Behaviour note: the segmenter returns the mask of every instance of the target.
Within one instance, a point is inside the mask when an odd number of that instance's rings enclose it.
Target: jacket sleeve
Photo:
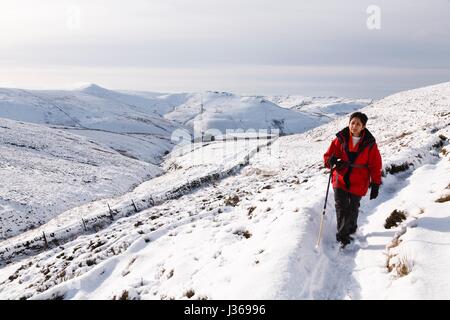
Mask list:
[[[326,168],[330,168],[329,163],[328,164],[329,158],[333,155],[337,157],[337,158],[341,158],[340,149],[340,143],[337,137],[331,142],[331,143],[328,149],[324,155],[323,157],[324,161],[324,164]]]
[[[368,164],[370,173],[371,183],[377,184],[379,185],[383,182],[381,181],[382,169],[382,158],[376,143],[375,143],[371,150],[370,151]]]

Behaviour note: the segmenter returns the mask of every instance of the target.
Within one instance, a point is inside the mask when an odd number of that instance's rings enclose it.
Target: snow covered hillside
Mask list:
[[[286,96],[268,96],[264,98],[282,107],[290,109],[297,110],[321,117],[328,117],[333,119],[346,114],[351,113],[368,105],[374,101],[370,99],[354,99],[335,97],[308,97],[297,95],[290,95]]]
[[[158,165],[162,160],[162,154],[172,149],[171,135],[173,131],[184,127],[165,119],[160,115],[150,110],[146,110],[142,106],[146,101],[137,106],[130,103],[138,103],[137,99],[129,101],[124,101],[116,97],[117,93],[92,85],[79,90],[69,91],[47,91],[12,89],[0,89],[0,118],[4,118],[59,127],[87,137],[116,150],[124,155],[146,161]]]
[[[377,140],[383,159],[383,183],[377,200],[362,199],[356,243],[341,252],[335,241],[335,216],[332,189],[330,194],[322,243],[317,251],[315,247],[328,176],[322,162],[322,156],[337,131],[348,125],[348,117],[343,117],[306,132],[267,141],[260,140],[215,142],[176,152],[163,164],[168,173],[144,183],[127,194],[70,210],[43,228],[0,242],[0,298],[8,299],[323,299],[450,298],[450,284],[447,273],[450,257],[447,248],[450,241],[450,152],[450,82],[438,85],[402,92],[376,102],[362,109],[369,117],[368,127]],[[48,235],[48,247],[43,245],[42,230]],[[84,216],[87,222],[86,231],[80,221]],[[388,217],[395,222],[385,227]]]
[[[0,244],[0,265],[20,256],[33,254],[47,245],[44,241],[35,241],[36,237],[42,237],[44,232],[49,236],[48,241],[55,244],[70,240],[81,233],[95,231],[106,226],[116,219],[164,202],[169,199],[174,199],[206,183],[218,180],[222,177],[232,174],[248,163],[251,155],[259,151],[266,146],[272,144],[272,140],[254,139],[250,140],[244,140],[220,142],[198,143],[188,146],[177,148],[176,156],[172,154],[164,164],[165,174],[144,182],[130,192],[114,198],[104,198],[60,213],[43,225],[37,228],[8,239]]]
[[[173,120],[195,129],[195,124],[199,123],[204,131],[211,129],[219,130],[215,135],[225,134],[227,129],[235,130],[262,129],[272,130],[277,129],[282,135],[303,132],[325,122],[318,117],[306,113],[289,110],[278,106],[263,98],[251,97],[241,97],[230,93],[222,92],[207,92],[203,94],[191,94],[186,101],[164,116],[167,118]],[[201,112],[201,106],[203,103],[203,112]]]
[[[104,88],[94,84],[90,84],[77,88],[80,92],[94,96],[102,99],[115,101],[127,105],[132,106],[137,110],[144,113],[153,113],[161,116],[173,110],[173,108],[181,103],[185,100],[187,95],[186,93],[176,94],[167,94],[152,92],[115,91]]]
[[[320,111],[312,114],[287,110],[261,97],[241,96],[226,92],[207,91],[200,93],[159,94],[152,92],[116,91],[108,90],[95,85],[91,85],[81,89],[80,91],[103,99],[107,99],[133,106],[141,112],[152,112],[162,116],[166,119],[186,126],[193,132],[196,122],[200,124],[204,131],[211,129],[217,130],[224,135],[227,129],[235,130],[262,129],[278,129],[282,134],[299,133],[316,126],[327,121],[319,119]],[[350,111],[342,105],[333,110],[340,113],[346,113]],[[315,104],[320,106],[320,101]],[[328,110],[329,114],[332,110]]]
[[[46,90],[0,89],[0,117],[57,127],[79,135],[85,136],[117,151],[126,156],[159,165],[165,156],[175,145],[171,138],[176,129],[184,130],[192,135],[195,131],[199,137],[202,131],[210,130],[209,134],[217,137],[226,133],[226,129],[235,130],[262,129],[266,130],[277,129],[281,134],[300,133],[324,123],[330,121],[330,114],[351,112],[352,108],[363,104],[352,105],[350,109],[344,104],[332,109],[324,107],[325,117],[320,110],[308,111],[282,108],[261,97],[242,97],[227,92],[176,93],[170,94],[150,92],[118,91],[109,90],[94,84],[89,84],[71,91],[55,90]]]
[[[162,170],[154,165],[138,161],[122,156],[113,150],[99,145],[83,137],[73,135],[64,131],[48,128],[44,126],[14,121],[0,118],[0,181],[0,238],[10,237],[24,231],[45,223],[58,214],[70,208],[75,207],[92,200],[124,193],[136,184],[160,174]]]

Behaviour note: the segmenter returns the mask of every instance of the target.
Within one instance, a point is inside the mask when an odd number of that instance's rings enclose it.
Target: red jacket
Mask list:
[[[349,128],[347,127],[336,134],[336,138],[332,142],[324,156],[325,167],[330,168],[328,161],[332,155],[345,162],[344,167],[333,171],[333,175],[332,179],[334,188],[339,188],[361,197],[366,194],[370,183],[381,185],[382,160],[375,139],[367,129],[364,129],[361,139],[356,146],[351,146]]]

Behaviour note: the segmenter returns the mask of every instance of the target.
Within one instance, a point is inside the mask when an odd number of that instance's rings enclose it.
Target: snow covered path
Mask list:
[[[334,209],[328,211],[328,221],[332,226],[327,231],[331,232],[315,257],[315,268],[308,283],[293,299],[449,299],[450,295],[447,289],[450,284],[448,277],[450,255],[447,250],[442,250],[442,246],[450,246],[450,202],[436,202],[437,199],[444,199],[450,195],[450,156],[440,158],[437,163],[424,165],[413,172],[408,172],[387,177],[384,182],[379,198],[374,201],[363,199],[359,216],[359,228],[356,239],[357,244],[351,245],[346,249],[339,249],[332,237],[335,224]],[[407,219],[394,228],[386,229],[384,225],[389,214],[395,209],[407,212]],[[402,258],[407,262],[408,273],[415,271],[407,277],[403,277],[401,266]],[[442,288],[436,290],[428,288]]]

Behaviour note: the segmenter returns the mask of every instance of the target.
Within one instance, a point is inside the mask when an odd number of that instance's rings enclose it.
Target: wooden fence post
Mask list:
[[[112,211],[108,202],[108,206],[111,220],[114,220],[113,212]]]
[[[46,238],[45,232],[43,230],[42,235],[43,233],[43,237],[45,244],[45,248],[48,248],[48,242]]]
[[[135,203],[134,202],[132,198],[131,200],[133,205],[136,213],[138,212],[138,210]]]
[[[85,231],[87,231],[87,227],[84,219],[82,217],[82,221],[83,225]]]

